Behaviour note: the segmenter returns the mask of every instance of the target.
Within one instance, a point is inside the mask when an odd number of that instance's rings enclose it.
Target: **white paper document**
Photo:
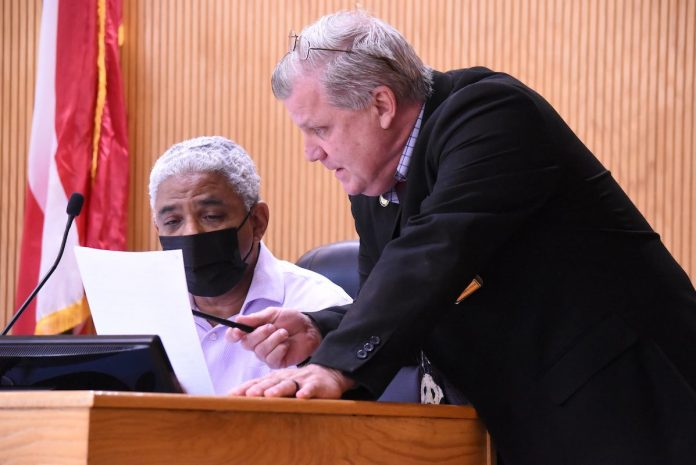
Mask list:
[[[190,305],[181,250],[154,252],[129,252],[111,251],[75,246],[75,254],[97,333],[101,335],[159,335],[179,382],[188,394],[213,395],[214,391],[195,327]]]

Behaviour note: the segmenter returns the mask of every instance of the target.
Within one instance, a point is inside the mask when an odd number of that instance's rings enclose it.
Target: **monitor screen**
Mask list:
[[[54,336],[0,336],[0,390],[46,389],[51,390],[101,390],[176,393],[182,391],[159,337],[155,335],[89,336],[58,335]]]

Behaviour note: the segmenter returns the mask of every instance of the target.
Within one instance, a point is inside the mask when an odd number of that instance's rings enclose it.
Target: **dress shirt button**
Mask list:
[[[210,333],[209,339],[212,341],[216,341],[218,337],[216,333],[212,333],[211,335]]]
[[[368,352],[370,352],[374,350],[374,346],[372,343],[368,342],[364,344],[363,349]]]
[[[381,342],[381,340],[379,336],[371,336],[369,340],[370,343],[374,345],[379,345]]]
[[[359,359],[366,359],[367,357],[367,353],[365,350],[361,349],[359,350],[358,350],[356,354]]]

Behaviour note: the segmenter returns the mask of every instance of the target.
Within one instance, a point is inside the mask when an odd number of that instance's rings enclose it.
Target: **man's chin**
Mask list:
[[[367,186],[359,193],[365,196],[372,197],[377,197],[385,193],[388,189],[389,188],[383,188],[380,186]]]
[[[363,195],[367,196],[376,197],[382,194],[386,190],[380,190],[380,187],[359,185],[355,183],[351,182],[350,178],[345,180],[338,178],[338,179],[342,186],[345,193],[352,196],[359,195]]]
[[[339,182],[340,182],[344,191],[347,195],[357,195],[361,194],[360,189],[358,189],[355,185],[350,182],[350,180],[345,180],[345,181],[339,178]]]
[[[342,183],[343,189],[346,194],[353,196],[358,195],[362,195],[370,197],[377,197],[386,191],[374,188],[370,189],[369,187],[362,189],[356,186],[348,184]]]
[[[348,195],[353,196],[361,194],[357,189],[353,189],[349,188],[344,185],[343,188],[344,192]]]

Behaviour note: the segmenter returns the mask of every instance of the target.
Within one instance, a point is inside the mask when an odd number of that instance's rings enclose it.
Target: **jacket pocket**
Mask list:
[[[638,340],[637,334],[625,324],[621,318],[615,315],[611,315],[600,323],[559,359],[542,378],[540,384],[542,392],[546,393],[553,402],[560,405],[567,401],[570,397],[587,383],[593,375],[609,364]]]

